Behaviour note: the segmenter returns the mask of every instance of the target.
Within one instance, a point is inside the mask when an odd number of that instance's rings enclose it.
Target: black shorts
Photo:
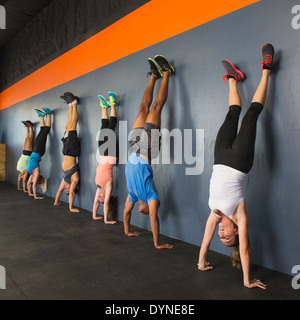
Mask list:
[[[81,152],[80,140],[77,135],[77,132],[75,131],[68,131],[70,132],[66,132],[64,138],[62,139],[63,145],[63,154],[64,156],[79,157]]]
[[[161,139],[160,128],[155,125],[151,123],[146,123],[143,128],[136,128],[131,131],[129,135],[129,141],[130,147],[129,152],[129,156],[134,152],[142,155],[148,158],[149,160],[157,158],[159,154],[161,145]]]
[[[108,119],[102,119],[102,123],[100,133],[99,142],[98,140],[98,145],[100,156],[109,156],[116,157],[118,156],[117,147],[117,139],[115,133],[114,134],[115,138],[110,141],[109,141],[108,137],[108,133],[107,129],[110,130],[115,131],[118,122],[117,117],[112,116]]]

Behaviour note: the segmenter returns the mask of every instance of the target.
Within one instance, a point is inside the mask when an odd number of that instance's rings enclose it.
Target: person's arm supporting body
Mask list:
[[[72,180],[69,195],[69,210],[74,213],[78,213],[81,211],[73,206],[76,192],[77,186],[79,182],[79,179],[75,178],[73,179]]]
[[[23,192],[25,193],[29,192],[26,190],[27,183],[26,182],[28,179],[29,173],[26,171],[23,175],[22,177],[23,181]]]
[[[33,181],[33,177],[31,174],[30,176],[27,183],[27,188],[29,196],[33,196],[32,192],[31,191],[31,186]]]
[[[33,173],[33,181],[32,186],[34,198],[37,200],[42,200],[45,198],[41,197],[38,197],[37,194],[37,186],[40,175],[40,168],[36,168]]]
[[[206,260],[207,253],[209,249],[210,243],[213,237],[217,226],[221,219],[217,217],[213,211],[212,211],[207,221],[204,235],[201,247],[199,256],[198,269],[202,271],[206,271],[214,268],[209,264]]]
[[[95,220],[99,220],[103,219],[102,217],[98,217],[97,214],[98,209],[100,204],[99,197],[99,190],[101,189],[97,188],[97,190],[95,194],[94,202],[93,207],[93,219]]]
[[[170,249],[174,247],[170,244],[159,244],[159,221],[158,214],[159,202],[158,202],[155,200],[150,200],[149,205],[149,212],[153,237],[154,245],[156,249]]]
[[[62,204],[59,201],[62,195],[64,189],[64,185],[65,183],[63,179],[62,181],[57,192],[54,204],[54,206],[58,206]]]
[[[21,182],[23,178],[20,172],[18,176],[17,189],[18,191],[22,191],[21,184]],[[24,185],[24,182],[23,183]]]
[[[141,233],[136,231],[134,232],[130,232],[130,228],[131,212],[134,206],[130,200],[129,199],[129,195],[126,200],[125,206],[123,214],[124,232],[126,236],[132,237],[133,236],[139,236],[140,234]]]
[[[109,183],[108,181],[105,187],[105,191],[104,208],[104,223],[107,224],[114,224],[117,222],[115,221],[110,221],[108,220],[109,210],[109,204],[112,192],[113,187],[113,183],[111,180]]]
[[[245,209],[243,206],[243,210],[240,211],[242,212],[238,212],[238,217],[237,215],[238,220],[239,238],[239,249],[241,261],[242,268],[243,272],[243,276],[244,286],[248,288],[252,288],[257,287],[264,289],[266,289],[266,286],[259,280],[258,279],[250,280],[250,269],[251,265],[250,258],[250,250],[248,234],[248,217]]]

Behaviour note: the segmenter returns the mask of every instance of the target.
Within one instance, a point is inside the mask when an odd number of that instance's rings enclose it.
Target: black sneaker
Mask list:
[[[64,100],[65,100],[66,103],[69,104],[73,102],[75,100],[77,100],[78,105],[80,102],[80,101],[79,97],[74,96],[71,92],[67,92],[62,96],[60,97]]]
[[[28,127],[27,121],[21,121],[22,124],[26,127]]]
[[[151,76],[153,74],[156,78],[157,79],[163,78],[162,77],[163,75],[161,70],[157,64],[153,59],[149,58],[148,61],[150,65],[150,73],[149,71],[148,76]]]
[[[264,44],[261,49],[261,56],[262,54],[263,61],[261,64],[261,69],[263,70],[265,69],[272,70],[273,62],[274,51],[274,47],[270,44]]]
[[[233,65],[233,63],[228,60],[224,59],[223,61],[222,59],[222,63],[225,69],[226,73],[226,74],[223,78],[224,82],[230,78],[234,78],[237,82],[239,82],[245,79],[245,75],[238,69]]]
[[[156,55],[154,59],[158,64],[163,72],[165,71],[169,71],[171,76],[175,74],[175,69],[168,61],[164,56],[160,55]]]

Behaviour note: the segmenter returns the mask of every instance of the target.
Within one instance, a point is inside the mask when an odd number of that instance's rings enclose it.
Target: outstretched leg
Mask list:
[[[139,128],[143,128],[146,122],[149,112],[149,110],[153,100],[153,93],[157,77],[153,74],[152,74],[149,81],[146,89],[143,96],[141,104],[139,110],[139,112],[133,126],[133,129]]]
[[[69,110],[67,122],[66,127],[66,132],[72,131],[76,131],[77,127],[78,120],[79,118],[77,106],[77,102],[73,102],[72,104],[69,104]]]
[[[265,69],[263,69],[262,73],[262,77],[259,85],[255,93],[253,98],[252,103],[259,103],[263,105],[264,107],[266,100],[267,92],[269,77],[271,73],[271,70]]]
[[[231,150],[232,145],[237,135],[238,124],[241,111],[241,106],[242,104],[238,89],[238,83],[244,79],[244,74],[238,69],[228,60],[223,60],[222,63],[225,69],[226,73],[223,79],[228,80],[229,86],[229,110],[226,116],[225,120],[220,128],[216,139],[214,155],[215,155],[215,164],[223,164],[227,163],[228,158],[228,154]]]
[[[146,119],[146,123],[151,123],[155,125],[159,128],[160,128],[161,124],[161,112],[166,102],[168,95],[168,88],[170,73],[170,71],[166,71],[164,72],[163,73],[163,79],[156,99],[152,106],[150,111]]]
[[[33,129],[32,125],[27,125],[26,128],[26,136],[23,148],[23,151],[27,151],[32,152],[33,150],[33,137],[34,139]]]
[[[36,140],[34,151],[34,152],[38,154],[42,157],[45,153],[46,144],[47,140],[47,137],[51,129],[51,114],[49,109],[47,109],[49,113],[47,115],[47,119],[45,124],[44,116],[40,116],[40,120],[41,124],[40,132],[37,137]]]
[[[233,149],[237,156],[237,161],[242,164],[240,170],[247,173],[251,170],[253,164],[254,156],[256,135],[257,123],[258,118],[263,108],[266,101],[269,77],[271,73],[274,50],[273,45],[267,44],[262,47],[263,62],[262,65],[262,75],[260,83],[254,95],[251,105],[243,119],[240,130],[235,141],[233,145]]]

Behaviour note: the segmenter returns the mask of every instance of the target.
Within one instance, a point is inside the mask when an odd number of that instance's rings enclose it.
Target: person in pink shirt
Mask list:
[[[93,220],[99,220],[103,218],[97,215],[97,213],[100,203],[103,203],[104,213],[104,223],[107,224],[114,224],[117,222],[111,219],[116,208],[116,199],[112,196],[113,186],[113,168],[117,162],[116,151],[116,142],[115,131],[117,124],[117,117],[116,106],[119,104],[115,94],[111,92],[108,93],[109,99],[109,104],[103,96],[99,95],[100,103],[102,110],[102,123],[100,133],[100,138],[98,142],[98,146],[100,154],[100,161],[96,171],[95,183],[98,189],[96,190],[93,208]],[[109,140],[108,138],[111,134],[114,135],[114,139]],[[109,118],[108,114],[108,109],[111,108],[111,113]]]

